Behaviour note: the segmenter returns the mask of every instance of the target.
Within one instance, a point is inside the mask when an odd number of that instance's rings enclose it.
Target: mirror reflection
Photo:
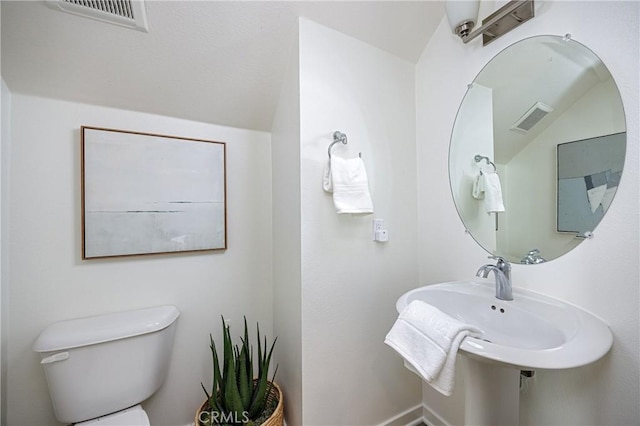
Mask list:
[[[591,234],[611,204],[622,174],[626,145],[626,127],[622,101],[613,77],[599,58],[585,46],[567,37],[537,36],[515,43],[501,52],[484,67],[469,88],[458,111],[452,134],[449,157],[450,184],[457,210],[467,229],[476,241],[490,253],[501,256],[515,263],[538,263],[556,258],[571,250]]]

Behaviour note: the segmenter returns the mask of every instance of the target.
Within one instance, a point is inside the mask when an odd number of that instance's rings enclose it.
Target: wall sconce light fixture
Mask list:
[[[472,40],[481,34],[483,35],[483,46],[487,44],[517,27],[526,21],[534,17],[534,0],[512,0],[482,21],[482,26],[474,30],[478,14],[479,8],[480,0],[447,0],[445,4],[445,10],[453,33],[459,36],[465,44]]]

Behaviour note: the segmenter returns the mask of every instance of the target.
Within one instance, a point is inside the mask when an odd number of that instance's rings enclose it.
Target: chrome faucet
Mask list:
[[[525,256],[521,261],[521,263],[526,264],[538,264],[546,262],[546,259],[543,258],[540,254],[540,253],[539,249],[531,249]]]
[[[512,292],[511,273],[511,264],[503,258],[498,256],[489,256],[489,258],[497,260],[496,265],[487,264],[480,267],[475,275],[478,277],[487,278],[490,271],[494,271],[495,277],[496,290],[495,297],[499,299],[507,301],[513,300]]]

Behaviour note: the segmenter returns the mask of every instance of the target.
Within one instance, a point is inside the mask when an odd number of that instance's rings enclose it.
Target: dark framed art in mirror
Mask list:
[[[617,133],[583,140],[557,144],[557,231],[570,233],[580,236],[590,235],[610,206],[620,181],[624,160],[626,137],[625,133]]]

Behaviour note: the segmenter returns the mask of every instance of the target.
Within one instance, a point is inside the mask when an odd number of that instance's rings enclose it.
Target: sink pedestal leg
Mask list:
[[[464,377],[465,383],[465,424],[477,426],[517,426],[519,422],[519,394],[520,370],[516,368],[478,360],[465,355],[466,373]]]

